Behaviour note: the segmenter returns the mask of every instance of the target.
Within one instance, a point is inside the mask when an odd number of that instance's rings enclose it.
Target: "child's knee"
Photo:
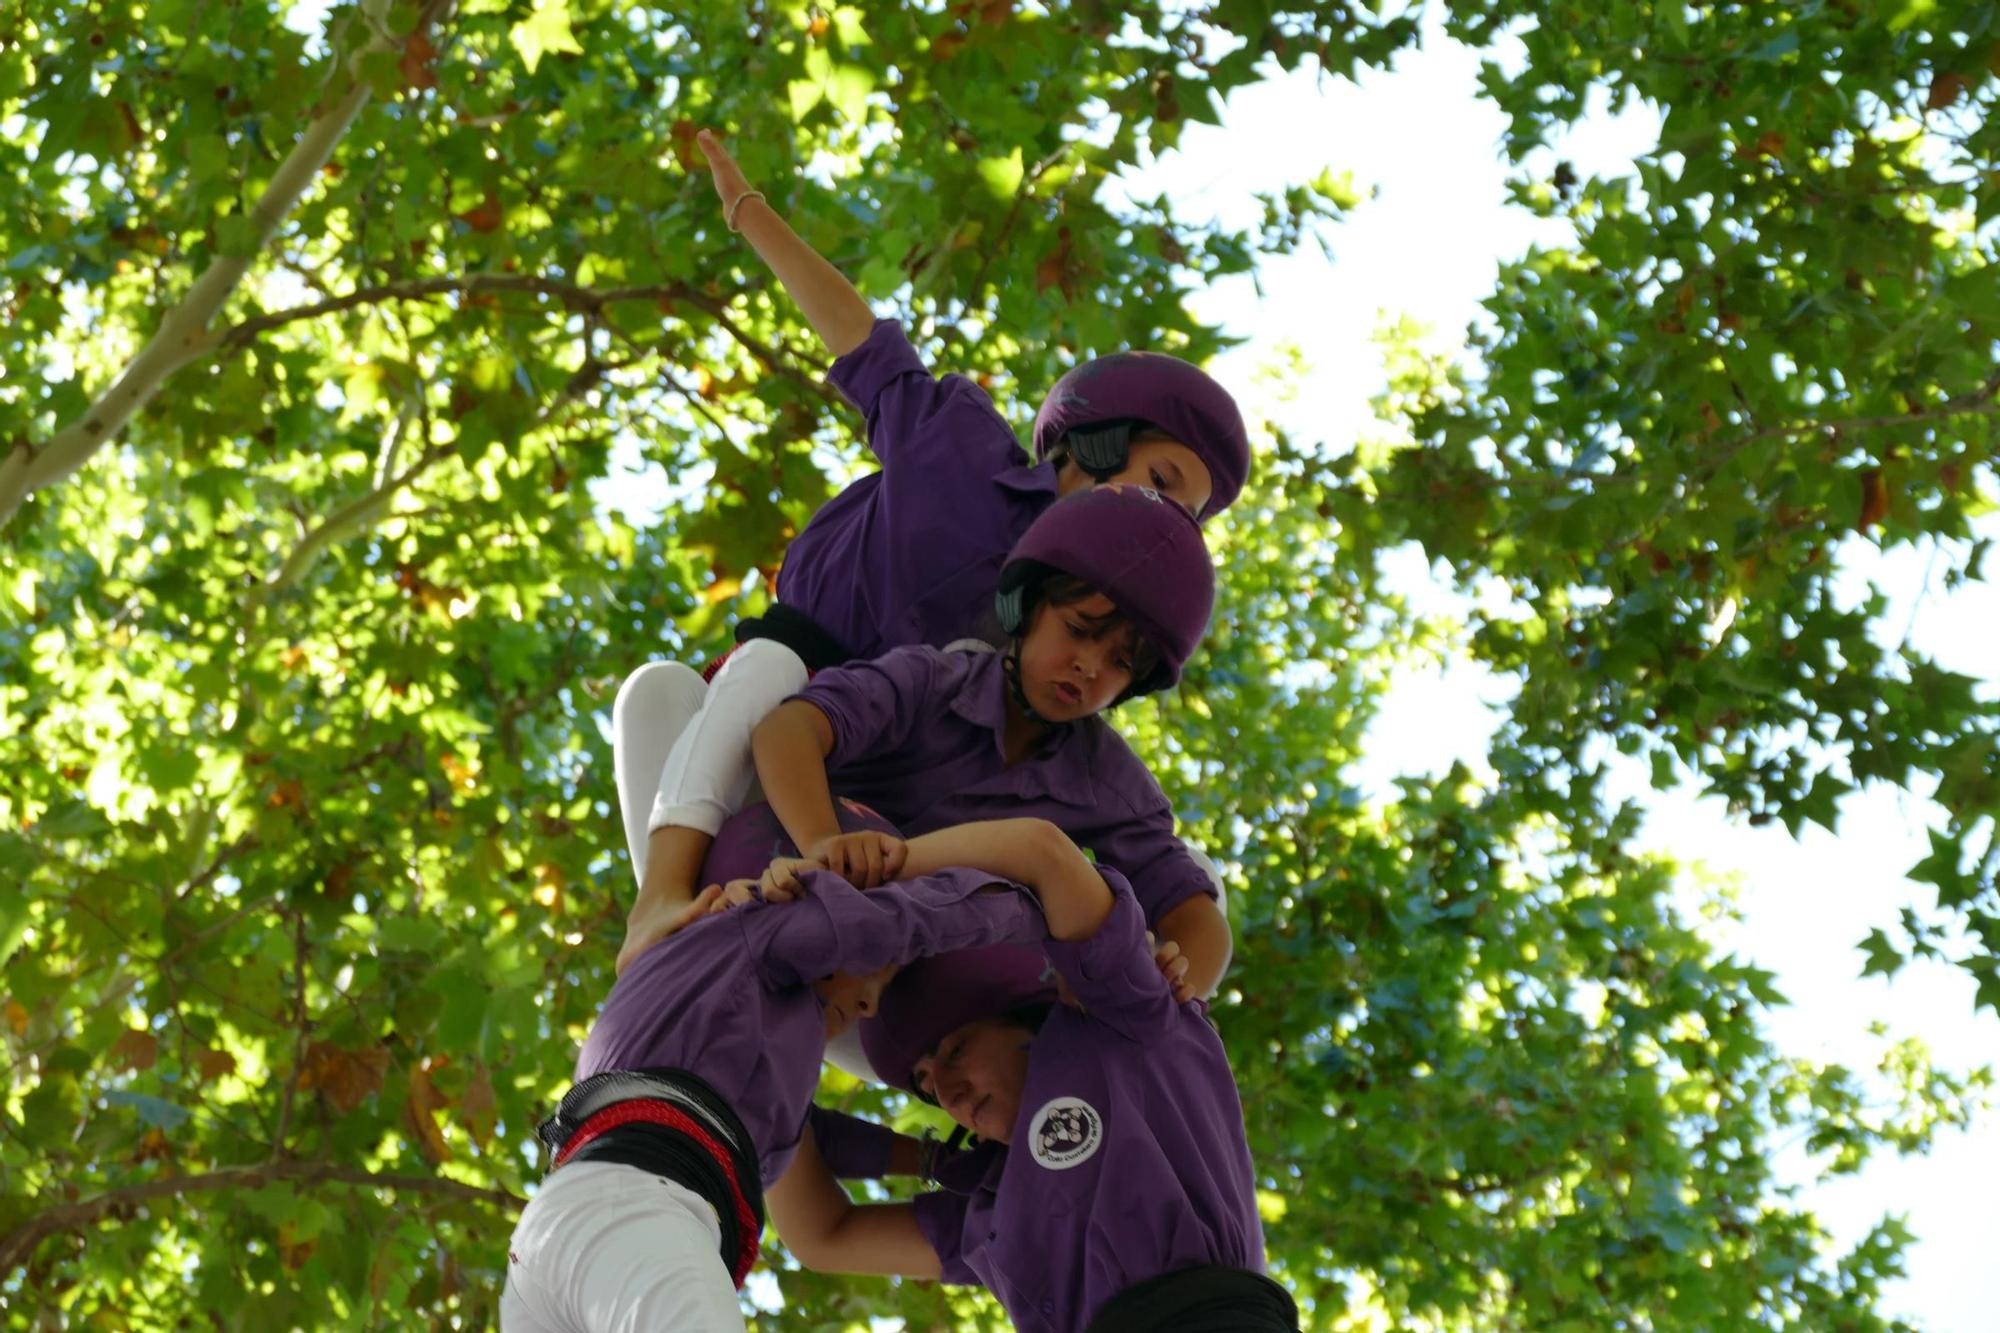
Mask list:
[[[679,662],[657,661],[646,663],[628,675],[621,684],[614,700],[613,721],[615,727],[628,718],[645,717],[693,711],[700,707],[708,688],[698,673]]]

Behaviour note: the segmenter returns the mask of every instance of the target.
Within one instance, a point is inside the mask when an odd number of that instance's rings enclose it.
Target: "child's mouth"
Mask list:
[[[1055,682],[1055,688],[1058,696],[1067,703],[1073,705],[1081,704],[1083,697],[1081,690],[1073,684],[1066,682]]]

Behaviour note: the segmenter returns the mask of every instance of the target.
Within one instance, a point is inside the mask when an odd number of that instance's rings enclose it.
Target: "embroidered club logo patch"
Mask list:
[[[1103,1128],[1100,1114],[1084,1100],[1072,1097],[1060,1097],[1047,1102],[1033,1117],[1029,1148],[1033,1161],[1050,1170],[1065,1170],[1079,1165],[1095,1155],[1102,1143]]]

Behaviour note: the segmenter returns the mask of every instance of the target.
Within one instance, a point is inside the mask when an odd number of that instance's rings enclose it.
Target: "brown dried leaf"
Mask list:
[[[1964,93],[1969,85],[1969,81],[1965,75],[1954,71],[1946,71],[1935,76],[1930,87],[1926,102],[1927,110],[1942,110],[1954,105]]]
[[[442,1067],[445,1061],[426,1059],[411,1074],[408,1095],[404,1109],[404,1122],[411,1136],[434,1165],[450,1159],[449,1146],[435,1118],[435,1112],[448,1106],[450,1101],[435,1087],[432,1078],[433,1069]]]
[[[420,89],[436,88],[438,82],[431,66],[438,52],[423,30],[413,31],[406,41],[398,65],[406,87]]]
[[[193,1053],[193,1061],[196,1071],[203,1082],[211,1082],[234,1073],[237,1067],[236,1058],[228,1052],[203,1046]]]
[[[122,1069],[135,1072],[152,1068],[156,1064],[158,1053],[158,1038],[154,1033],[141,1029],[127,1029],[114,1042],[108,1053],[114,1065]]]
[[[379,1047],[359,1052],[347,1051],[326,1040],[317,1040],[308,1047],[300,1077],[300,1088],[319,1090],[335,1110],[344,1113],[352,1110],[381,1087],[389,1061],[389,1052]]]
[[[1857,522],[1857,528],[1866,529],[1882,521],[1889,509],[1889,494],[1885,476],[1881,469],[1871,469],[1862,476],[1863,498]]]
[[[482,1062],[475,1065],[459,1103],[458,1112],[460,1120],[475,1143],[483,1150],[491,1143],[495,1130],[497,1118],[497,1102],[488,1069]]]
[[[504,221],[504,209],[497,192],[489,190],[483,202],[471,209],[458,215],[458,220],[462,221],[473,231],[479,233],[490,233],[498,229]]]

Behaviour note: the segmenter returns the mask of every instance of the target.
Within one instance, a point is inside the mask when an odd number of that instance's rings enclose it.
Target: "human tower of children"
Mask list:
[[[1226,968],[1232,940],[1207,863],[1177,838],[1162,790],[1099,713],[1125,699],[1174,686],[1208,629],[1215,579],[1198,524],[1229,507],[1251,468],[1248,436],[1231,396],[1197,368],[1170,356],[1135,351],[1084,363],[1059,380],[1035,419],[1033,464],[984,393],[961,376],[932,377],[895,322],[877,319],[849,282],[794,234],[710,133],[700,137],[727,224],[750,242],[836,358],[829,378],[863,413],[880,468],[826,504],[787,551],[770,614],[746,624],[712,680],[676,663],[642,666],[622,686],[613,715],[618,791],[638,887],[613,987],[578,1058],[575,1083],[539,1131],[554,1163],[513,1233],[501,1315],[505,1330],[742,1330],[737,1292],[755,1263],[766,1223],[805,1267],[985,1285],[1022,1331],[1296,1329],[1295,1304],[1267,1275],[1240,1100],[1205,1003]],[[812,1105],[825,1059],[938,1104],[962,1130],[947,1146]],[[914,1177],[929,1186],[908,1202],[855,1204],[839,1180]]]

